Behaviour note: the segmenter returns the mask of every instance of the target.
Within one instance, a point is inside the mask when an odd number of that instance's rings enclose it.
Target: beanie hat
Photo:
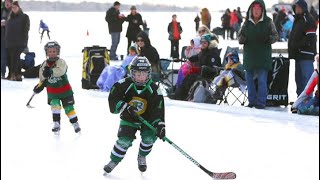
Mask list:
[[[231,51],[231,52],[227,54],[225,60],[228,61],[229,56],[230,58],[234,63],[238,63],[239,62],[239,58],[238,53],[237,51]]]
[[[297,0],[294,5],[293,8],[294,9],[296,5],[300,6],[304,11],[305,12],[309,11],[308,10],[308,6],[305,0]]]
[[[136,52],[137,54],[137,50],[135,46],[130,46],[129,48],[129,52],[131,50]]]
[[[130,10],[136,10],[136,6],[131,6]]]
[[[120,2],[116,1],[115,1],[113,5],[115,6],[120,5]]]
[[[201,40],[199,41],[207,41],[209,44],[212,39],[212,36],[209,34],[205,34],[201,36]]]
[[[12,5],[15,5],[19,7],[21,6],[19,4],[18,1],[13,1]]]

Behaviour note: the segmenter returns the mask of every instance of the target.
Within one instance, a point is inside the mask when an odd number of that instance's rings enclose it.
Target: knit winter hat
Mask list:
[[[131,50],[136,52],[137,54],[137,50],[135,46],[130,46],[129,48],[129,52]]]
[[[300,6],[304,11],[305,12],[309,11],[308,10],[308,6],[305,0],[297,0],[294,5],[293,8],[294,9],[296,5]]]
[[[225,59],[228,63],[228,59],[230,56],[230,58],[234,63],[238,63],[239,62],[239,58],[238,53],[237,51],[233,51],[229,53],[225,56],[227,57]]]
[[[206,42],[210,43],[212,39],[212,36],[209,34],[205,34],[201,36],[201,40],[199,41],[208,41]]]
[[[21,6],[19,4],[18,1],[13,1],[12,5],[15,5],[19,7]]]

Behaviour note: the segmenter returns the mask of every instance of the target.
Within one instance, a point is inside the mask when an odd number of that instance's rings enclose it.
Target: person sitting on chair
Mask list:
[[[236,85],[240,86],[241,91],[244,92],[245,89],[244,72],[243,66],[239,60],[238,52],[237,51],[233,51],[227,54],[225,60],[228,62],[225,66],[225,70],[221,71],[219,76],[216,76],[213,81],[213,82],[217,87],[214,94],[214,98],[217,100],[222,100],[224,94],[227,87],[231,86]]]

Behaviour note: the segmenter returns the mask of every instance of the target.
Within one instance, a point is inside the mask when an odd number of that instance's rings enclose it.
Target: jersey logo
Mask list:
[[[130,102],[129,103],[130,105],[135,107],[137,110],[136,114],[137,113],[139,115],[143,114],[146,111],[147,107],[147,100],[144,99],[139,97],[134,96]]]

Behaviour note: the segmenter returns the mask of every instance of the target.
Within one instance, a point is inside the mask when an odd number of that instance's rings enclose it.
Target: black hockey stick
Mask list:
[[[30,105],[31,100],[32,100],[36,93],[34,92],[30,98],[26,105],[28,108],[34,108],[34,107]],[[45,80],[43,81],[42,81],[38,84],[38,88],[39,87],[43,84]]]
[[[171,145],[183,155],[196,165],[202,170],[206,173],[211,177],[215,179],[235,179],[236,177],[236,173],[232,172],[222,172],[216,173],[218,172],[212,172],[203,167],[203,166],[194,159],[179,147],[174,143],[166,137],[164,137],[163,140],[167,142]],[[149,127],[152,131],[156,132],[157,130],[153,126],[140,116],[138,116],[139,120],[143,122],[142,123]]]
[[[33,93],[28,102],[26,105],[28,108],[34,108],[34,107],[30,105],[30,103],[36,93]]]

